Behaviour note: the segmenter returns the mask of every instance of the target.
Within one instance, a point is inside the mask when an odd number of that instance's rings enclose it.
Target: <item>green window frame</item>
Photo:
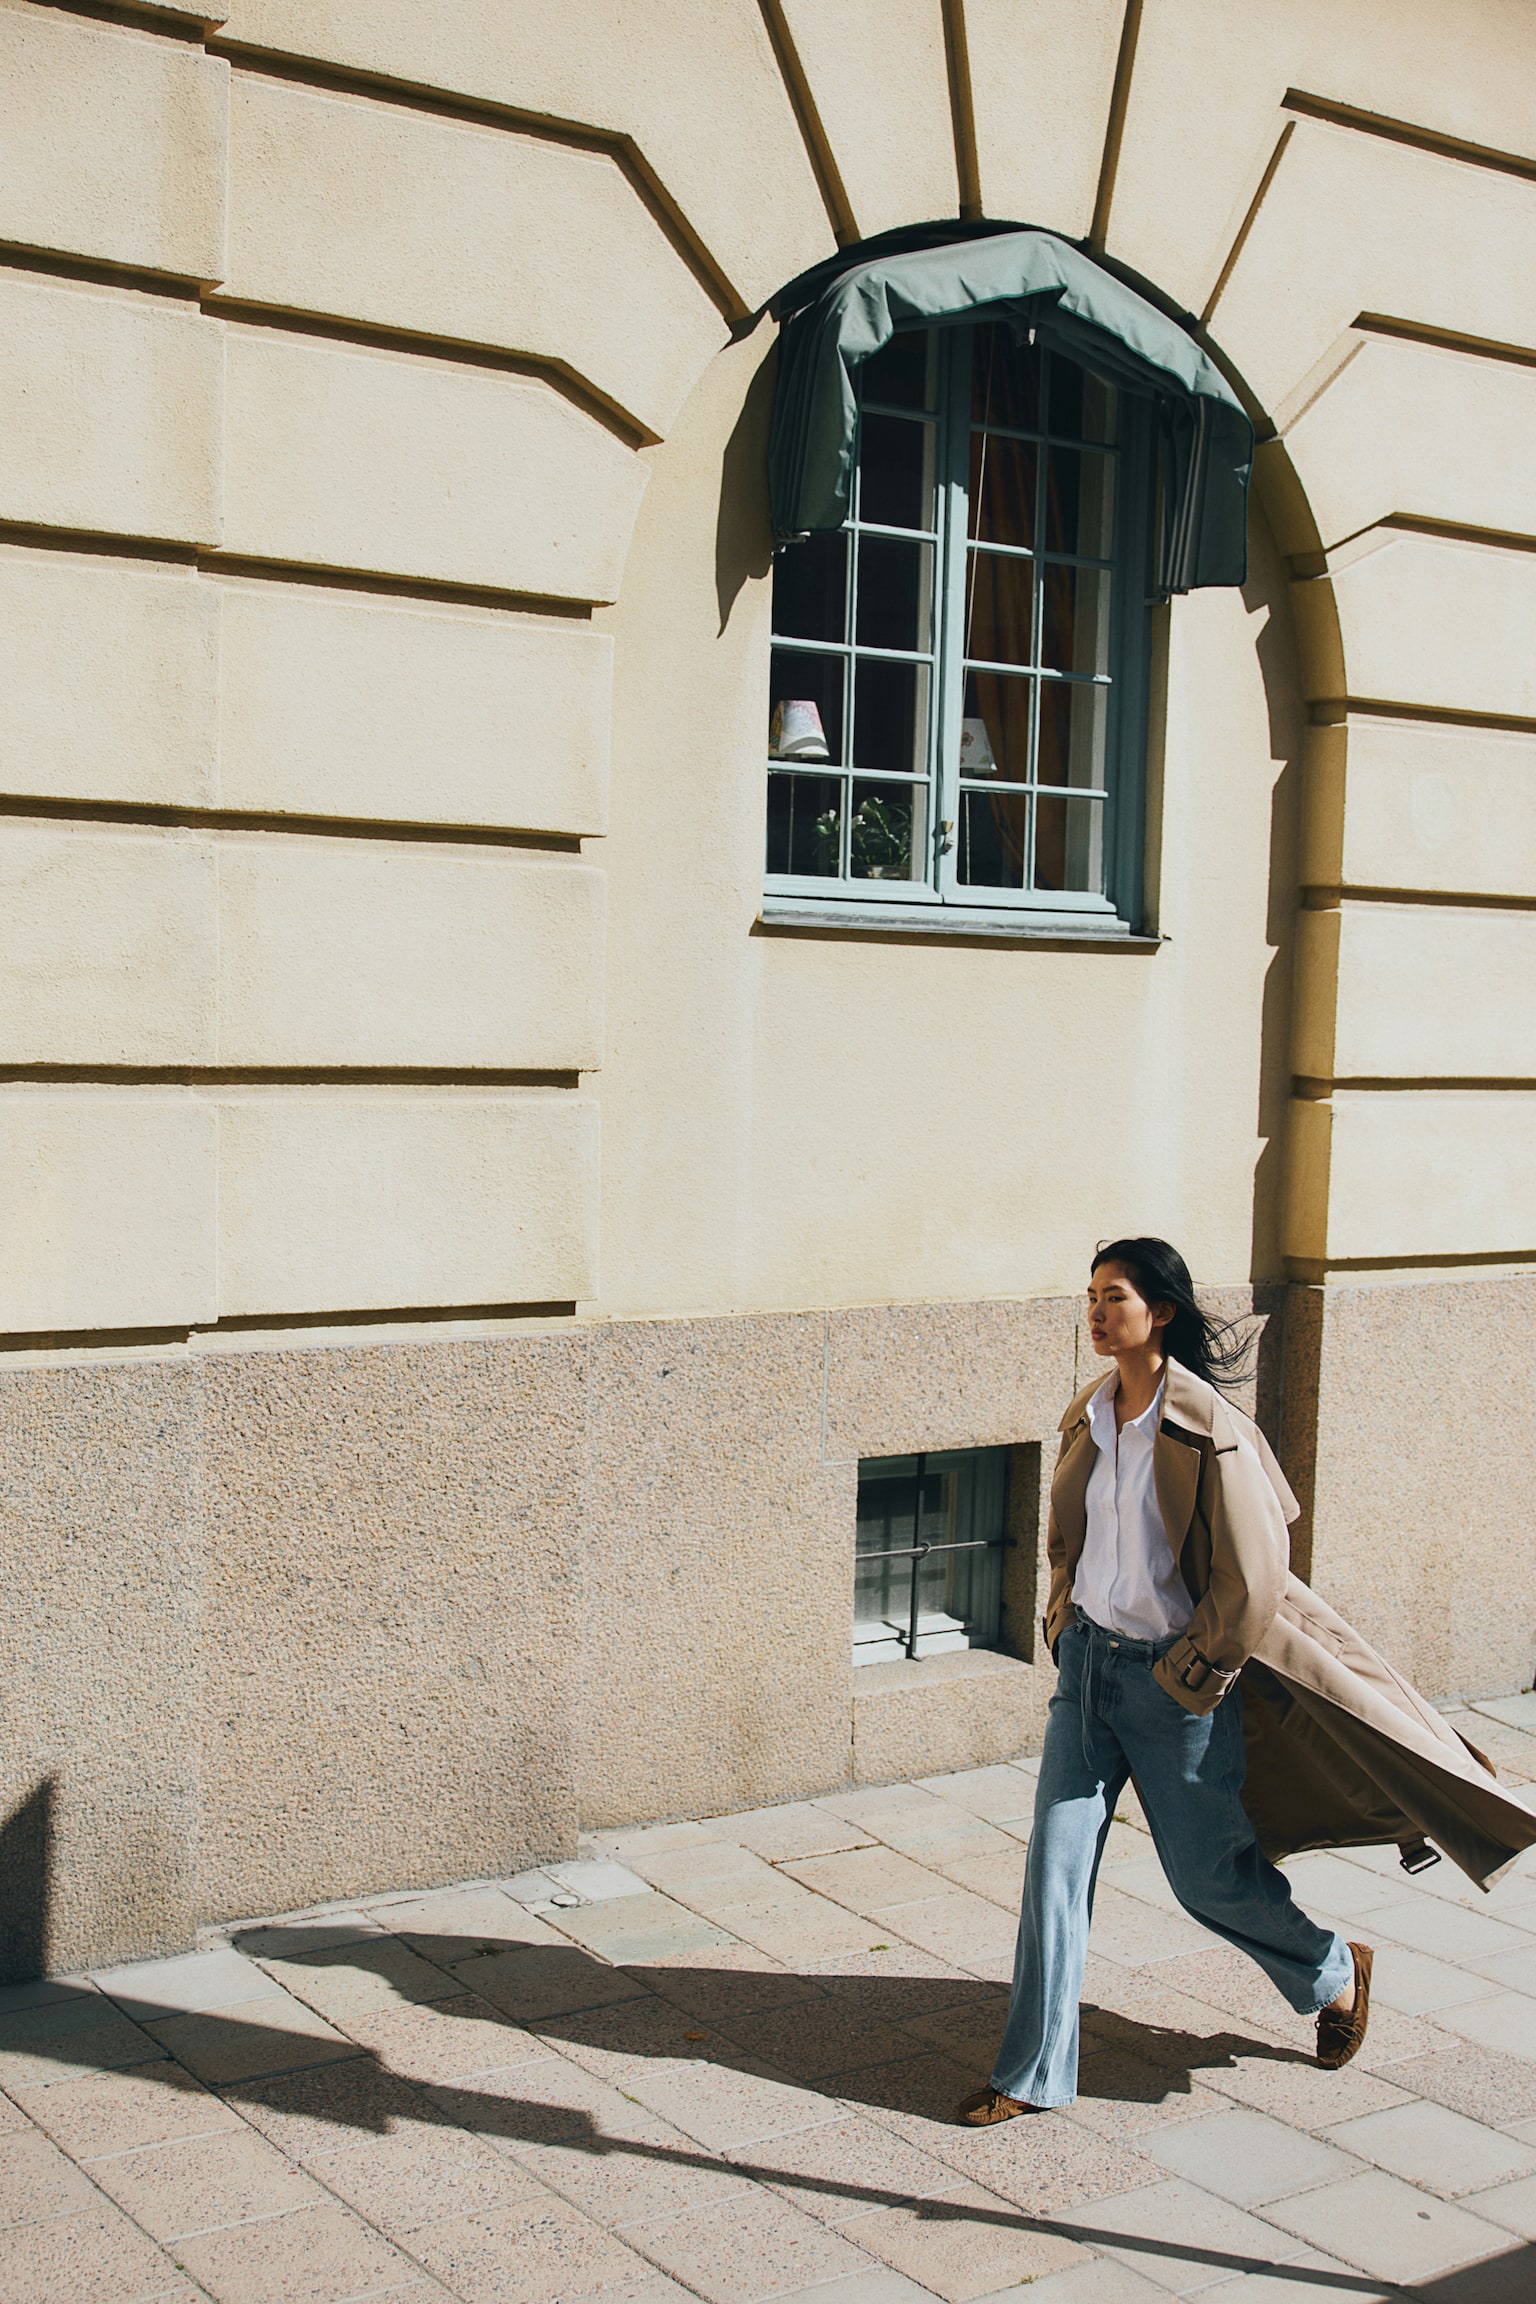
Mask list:
[[[766,898],[791,914],[808,906],[911,921],[916,914],[1090,933],[1132,932],[1140,922],[1152,582],[1154,415],[1151,399],[1104,383],[1060,352],[1020,341],[1004,321],[903,329],[859,370],[859,413],[850,514],[842,529],[782,546],[774,566]]]

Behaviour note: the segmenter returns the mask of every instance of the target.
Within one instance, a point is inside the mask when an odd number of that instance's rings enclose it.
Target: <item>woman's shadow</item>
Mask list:
[[[821,1974],[686,1961],[612,1965],[576,1944],[516,1944],[442,1932],[369,1933],[308,1923],[261,1927],[233,1940],[273,1981],[323,2016],[327,2002],[353,2036],[328,2043],[227,2009],[180,2015],[111,1990],[67,1993],[0,2019],[0,2048],[22,2027],[32,2058],[77,2065],[112,2023],[140,2031],[139,2055],[118,2041],[109,2061],[135,2064],[134,2078],[184,2089],[188,2069],[303,2158],[410,2125],[468,2130],[518,2155],[637,2160],[680,2173],[730,2168],[739,2177],[783,2184],[776,2128],[799,2128],[803,2149],[794,2187],[928,2218],[1050,2234],[1131,2255],[1155,2271],[1158,2258],[1208,2261],[1212,2278],[1264,2270],[1272,2280],[1303,2276],[1283,2263],[1097,2228],[1092,2201],[1055,2216],[940,2194],[923,2200],[816,2166],[816,2098],[943,2123],[955,2099],[988,2071],[1007,2001],[1003,1986],[955,1976]],[[1197,2034],[1085,2004],[1079,2116],[1107,2137],[1146,2127],[1129,2109],[1189,2096],[1202,2077],[1253,2063],[1310,2064],[1304,2053],[1233,2030]],[[1536,2248],[1517,2246],[1414,2291],[1427,2304],[1522,2304],[1536,2289]],[[707,2086],[763,2094],[780,2118],[749,2108],[740,2140],[699,2143],[678,2118]],[[1309,2270],[1304,2281],[1351,2299],[1379,2294],[1379,2283],[1358,2273]],[[631,2099],[638,2117],[611,2123],[601,2115],[602,2100]],[[414,2059],[413,2025],[431,2035],[431,2058]],[[816,2091],[789,2107],[774,2093],[785,2089]],[[464,2053],[455,2057],[452,2033],[463,2023]],[[348,1995],[363,2014],[338,2013]]]

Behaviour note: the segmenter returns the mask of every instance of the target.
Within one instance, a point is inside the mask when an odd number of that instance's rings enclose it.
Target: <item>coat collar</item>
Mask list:
[[[1170,1356],[1166,1361],[1162,1426],[1174,1425],[1197,1436],[1211,1440],[1217,1453],[1225,1453],[1238,1446],[1238,1435],[1225,1402],[1215,1389]],[[1086,1422],[1089,1400],[1106,1380],[1107,1372],[1098,1375],[1075,1395],[1057,1427],[1065,1435],[1079,1424]]]
[[[1175,1561],[1180,1558],[1194,1516],[1201,1474],[1201,1450],[1193,1443],[1204,1440],[1218,1456],[1238,1447],[1237,1430],[1226,1404],[1214,1389],[1170,1357],[1166,1364],[1163,1412],[1153,1449],[1154,1482],[1162,1520]],[[1087,1416],[1088,1403],[1105,1378],[1100,1376],[1077,1393],[1062,1419],[1063,1451],[1052,1486],[1052,1502],[1074,1567],[1086,1533],[1086,1491],[1096,1454]]]

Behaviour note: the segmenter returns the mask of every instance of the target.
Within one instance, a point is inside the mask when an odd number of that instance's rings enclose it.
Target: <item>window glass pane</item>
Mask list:
[[[917,1542],[966,1548],[932,1553],[918,1564],[918,1656],[996,1643],[1000,1619],[1001,1547],[1006,1515],[1006,1451],[999,1448],[866,1460],[859,1467],[855,1569],[854,1662],[894,1660],[904,1655],[911,1626],[912,1560],[905,1556]]]
[[[1098,379],[1062,354],[1050,356],[1047,394],[1047,427],[1051,432],[1091,441],[1110,442],[1114,437],[1116,393],[1114,387]]]
[[[1054,448],[1048,452],[1045,509],[1045,549],[1102,558],[1110,554],[1113,492],[1113,459],[1097,453]]]
[[[863,534],[859,540],[857,564],[856,636],[863,645],[925,652],[931,646],[932,545]]]
[[[1051,669],[1089,674],[1106,672],[1108,668],[1110,583],[1109,572],[1048,564],[1043,571],[1040,663]]]
[[[775,647],[771,656],[769,757],[784,759],[842,761],[844,657]]]
[[[839,777],[777,772],[769,775],[766,869],[769,873],[837,877],[841,869],[841,817],[844,785]]]
[[[845,601],[847,538],[846,534],[815,535],[785,548],[775,559],[773,577],[772,628],[779,637],[840,641],[846,639],[846,608]]]
[[[1108,694],[1104,688],[1071,682],[1049,681],[1040,683],[1037,779],[1042,785],[1071,786],[1103,790],[1106,782],[1106,733]]]
[[[909,529],[931,529],[934,524],[934,425],[892,416],[869,415],[861,419],[859,434],[858,515],[861,521]]]
[[[1118,434],[1118,395],[1063,355],[1015,340],[1010,325],[986,323],[957,336],[936,328],[907,329],[855,375],[861,406],[850,523],[782,550],[774,557],[768,856],[772,875],[841,885],[844,895],[910,897],[929,888],[981,906],[1103,892],[1110,733],[1140,726],[1115,710],[1124,624],[1138,629],[1146,583],[1115,559],[1127,483],[1140,484],[1144,426],[1139,402],[1126,402],[1135,421]],[[935,783],[941,707],[943,732],[957,752]],[[936,869],[935,823],[950,814],[943,875]],[[961,479],[966,483],[965,533],[956,534]],[[1123,601],[1112,587],[1122,574],[1132,588]]]
[[[974,550],[969,554],[968,575],[969,596],[965,648],[966,657],[984,662],[1026,664],[1033,662],[1032,635],[1035,564],[1034,560]]]
[[[883,349],[864,361],[856,373],[861,399],[917,410],[930,410],[934,404],[935,335],[930,330],[899,331]]]
[[[974,671],[967,673],[961,735],[961,772],[964,777],[987,776],[1003,781],[1026,782],[1029,774],[1030,700],[1035,683],[1027,679]]]
[[[1041,356],[1037,348],[1015,340],[1011,326],[995,323],[975,328],[973,336],[971,417],[974,422],[995,424],[1026,431],[1040,430],[1040,390]]]
[[[876,784],[857,781],[853,788],[853,808],[850,824],[850,874],[857,879],[908,881],[923,877],[926,860],[926,783],[902,782]]]
[[[957,877],[962,885],[1019,890],[1027,886],[1028,826],[1029,796],[1018,792],[990,792],[966,788],[961,791],[957,849]]]
[[[1103,890],[1103,806],[1098,799],[1065,798],[1042,793],[1037,797],[1034,885],[1042,889],[1100,894]]]
[[[860,1466],[856,1524],[855,1636],[895,1632],[910,1620],[911,1560],[869,1556],[901,1551],[919,1542],[945,1542],[950,1522],[944,1477],[937,1471],[926,1472],[919,1485],[916,1457],[869,1460]],[[945,1562],[943,1556],[922,1562],[919,1572],[919,1618],[939,1611],[946,1593]]]
[[[855,668],[853,764],[884,773],[926,773],[929,676],[927,666],[860,657]]]
[[[1033,443],[1019,442],[1002,435],[973,431],[970,437],[969,502],[969,534],[988,541],[1028,547],[1034,540],[1038,450]]]

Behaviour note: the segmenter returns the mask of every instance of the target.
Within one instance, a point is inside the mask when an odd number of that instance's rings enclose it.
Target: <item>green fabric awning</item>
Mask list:
[[[783,322],[768,457],[774,535],[780,542],[841,526],[847,514],[856,412],[854,370],[903,327],[1004,320],[1071,357],[1110,383],[1154,396],[1160,415],[1163,475],[1158,584],[1163,594],[1245,581],[1247,493],[1254,450],[1254,429],[1230,386],[1185,329],[1072,245],[1045,230],[1007,229],[818,268],[778,300]],[[797,288],[806,299],[791,310]]]

